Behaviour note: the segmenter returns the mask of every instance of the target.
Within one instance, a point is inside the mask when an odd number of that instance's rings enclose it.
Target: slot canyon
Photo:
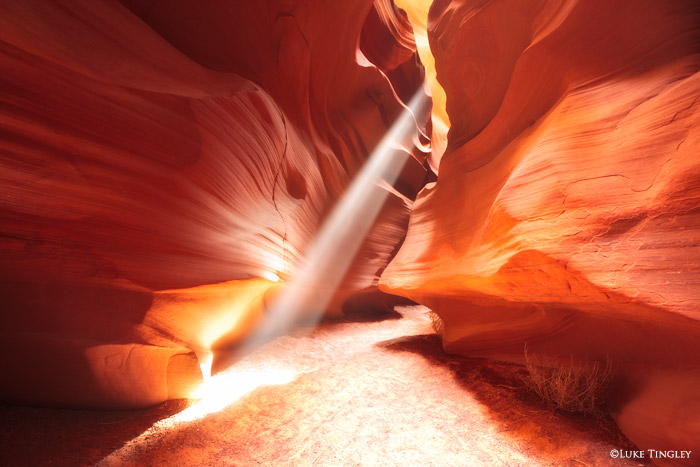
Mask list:
[[[700,466],[700,3],[696,0],[21,0],[0,0],[0,336],[0,465],[467,466]],[[577,392],[579,411],[561,402],[566,387]]]

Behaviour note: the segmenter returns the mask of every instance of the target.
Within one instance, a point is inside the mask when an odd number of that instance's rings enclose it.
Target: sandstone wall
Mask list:
[[[451,352],[521,361],[525,342],[533,352],[569,359],[613,358],[617,371],[612,406],[622,430],[642,448],[700,449],[700,245],[700,9],[696,1],[496,1],[436,0],[431,7],[428,30],[438,78],[447,95],[447,112],[452,123],[437,182],[426,187],[415,202],[405,243],[380,280],[384,290],[405,295],[434,309],[445,321],[444,348]]]

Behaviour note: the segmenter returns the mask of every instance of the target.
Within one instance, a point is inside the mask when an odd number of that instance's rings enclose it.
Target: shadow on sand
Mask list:
[[[611,417],[597,418],[550,409],[547,404],[526,387],[527,370],[521,365],[490,360],[482,358],[471,358],[446,354],[443,350],[440,337],[435,334],[423,334],[388,340],[376,345],[390,352],[408,352],[420,355],[435,366],[448,369],[460,385],[482,404],[501,432],[508,435],[527,448],[535,449],[543,456],[552,455],[566,448],[567,440],[573,440],[591,450],[601,451],[604,457],[612,448],[633,450],[637,449],[620,431]]]
[[[145,431],[158,421],[183,410],[192,403],[186,400],[170,400],[152,408],[135,410],[114,411],[81,409],[67,409],[13,406],[0,406],[0,466],[37,466],[52,465],[91,466]]]

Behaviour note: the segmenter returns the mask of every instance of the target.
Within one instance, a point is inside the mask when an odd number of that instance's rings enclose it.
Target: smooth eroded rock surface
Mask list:
[[[445,350],[521,361],[525,342],[534,351],[567,358],[592,359],[609,357],[615,362],[616,377],[612,404],[622,430],[642,448],[700,450],[700,418],[679,415],[700,403],[700,162],[700,10],[697,2],[511,1],[486,2],[438,0],[431,5],[429,35],[438,77],[447,94],[447,110],[452,124],[437,183],[425,187],[414,205],[406,241],[380,280],[384,290],[405,295],[433,309],[445,320]]]
[[[357,63],[358,40],[373,3],[364,0],[310,7],[302,2],[251,2],[245,6],[224,2],[41,2],[0,1],[0,191],[1,241],[0,296],[2,304],[1,398],[25,402],[116,407],[142,406],[189,394],[187,388],[202,380],[196,358],[215,347],[241,342],[254,328],[265,310],[265,295],[278,277],[291,277],[320,223],[403,107],[387,76],[369,62]],[[426,175],[420,161],[410,159],[341,287],[341,298],[374,286],[405,232],[410,206]],[[393,53],[404,87],[418,86],[423,76],[409,44]],[[375,30],[388,25],[371,16]]]

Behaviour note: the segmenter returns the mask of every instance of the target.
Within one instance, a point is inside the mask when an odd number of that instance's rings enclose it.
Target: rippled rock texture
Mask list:
[[[0,1],[0,178],[1,254],[0,289],[2,312],[0,373],[3,379],[0,395],[5,399],[36,403],[118,407],[142,406],[185,395],[201,381],[199,358],[211,349],[240,342],[259,320],[276,278],[293,275],[303,251],[327,213],[402,108],[400,97],[411,96],[423,78],[411,41],[396,44],[388,27],[400,23],[397,11],[385,9],[381,18],[371,0],[309,4],[299,1],[237,2],[56,1]],[[419,159],[410,159],[340,290],[337,309],[345,297],[374,286],[405,232],[410,206],[426,175]],[[375,36],[393,47],[386,56],[363,57],[359,38]]]
[[[700,6],[696,1],[510,0],[434,0],[428,12],[427,1],[399,0],[406,14],[389,0],[204,2],[1,0],[0,5],[0,224],[1,375],[1,397],[15,401],[112,407],[143,406],[186,395],[198,382],[203,354],[241,342],[255,327],[280,284],[273,280],[292,276],[321,222],[425,76],[417,57],[422,56],[435,108],[426,132],[434,137],[432,155],[416,150],[401,174],[331,306],[363,309],[383,301],[373,286],[410,298],[435,310],[445,322],[444,348],[449,352],[521,361],[525,343],[535,353],[576,360],[612,359],[616,369],[610,403],[621,429],[642,448],[700,451],[700,91]]]
[[[451,127],[437,182],[424,188],[414,205],[406,241],[382,277],[383,290],[403,294],[435,310],[445,321],[444,347],[449,352],[522,360],[524,343],[533,351],[567,359],[613,359],[616,371],[612,403],[619,426],[639,447],[700,450],[700,197],[700,5],[695,1],[644,2],[570,1],[480,1],[436,0],[431,6],[428,33],[439,80],[445,90]]]

